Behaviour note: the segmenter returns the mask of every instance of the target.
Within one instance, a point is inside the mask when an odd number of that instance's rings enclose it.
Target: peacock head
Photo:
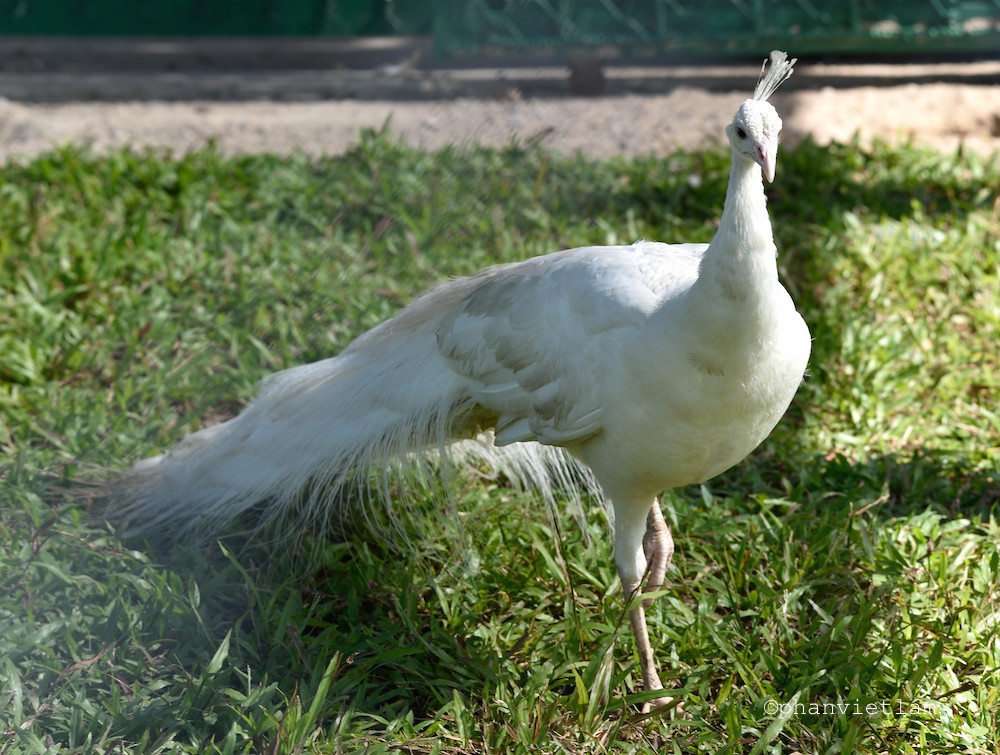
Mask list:
[[[726,129],[733,151],[734,156],[753,161],[760,165],[768,182],[773,181],[775,172],[778,140],[782,126],[782,122],[775,109],[767,100],[777,87],[791,76],[796,59],[788,60],[786,53],[775,50],[770,55],[771,68],[767,70],[767,60],[762,68],[761,75],[753,96],[742,104],[733,121]]]
[[[740,157],[760,164],[767,182],[773,181],[776,164],[777,148],[782,122],[774,107],[766,102],[749,99],[742,104],[733,121],[726,129],[735,157]]]

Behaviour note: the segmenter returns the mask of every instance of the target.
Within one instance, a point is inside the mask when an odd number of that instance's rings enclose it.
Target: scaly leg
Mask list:
[[[647,529],[643,539],[643,549],[648,562],[645,593],[653,593],[658,591],[662,588],[666,571],[671,561],[674,550],[674,546],[670,531],[665,522],[660,506],[660,497],[656,498],[647,517]],[[648,610],[653,602],[653,598],[646,598],[643,603],[644,608]]]
[[[648,628],[645,618],[645,611],[641,602],[630,611],[630,626],[636,643],[643,680],[643,686],[645,690],[663,690],[663,685],[659,678],[655,662],[652,646],[649,639]],[[655,707],[659,707],[670,702],[670,698],[665,696],[646,701],[642,707],[642,713],[647,713]]]
[[[616,520],[616,550],[620,549],[616,556],[624,594],[630,601],[635,599],[641,590],[641,576],[647,574],[647,591],[656,591],[661,587],[673,552],[673,543],[659,507],[659,499],[655,499],[645,517],[626,521],[626,517],[619,516]],[[630,627],[634,637],[640,662],[644,689],[649,690],[659,690],[664,689],[657,672],[653,650],[649,637],[645,613],[652,601],[646,600],[637,603],[630,611]],[[664,696],[646,702],[641,710],[644,714],[671,701],[671,697]],[[634,542],[633,559],[628,559],[629,545]]]

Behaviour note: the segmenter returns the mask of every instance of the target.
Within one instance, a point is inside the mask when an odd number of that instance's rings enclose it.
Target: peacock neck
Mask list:
[[[698,284],[718,289],[724,298],[749,301],[768,291],[768,281],[777,280],[776,253],[770,221],[767,211],[761,168],[758,164],[734,152],[724,208],[718,229],[702,261]]]
[[[734,153],[724,207],[718,232],[727,242],[727,252],[752,253],[756,251],[765,251],[772,255],[774,251],[773,238],[767,208],[761,168],[756,162]]]
[[[767,344],[785,316],[783,307],[787,299],[778,282],[775,247],[767,213],[761,168],[755,163],[735,154],[722,217],[715,236],[702,257],[697,278],[687,293],[662,308],[655,319],[654,332],[670,331],[675,337],[665,340],[664,351],[644,340],[642,347],[650,353],[636,358],[642,363],[649,363],[658,359],[673,359],[679,352],[685,356],[697,380],[723,376],[737,384],[757,368],[761,355],[767,353]]]

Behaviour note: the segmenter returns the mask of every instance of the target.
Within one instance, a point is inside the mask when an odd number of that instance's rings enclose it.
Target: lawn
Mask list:
[[[381,753],[694,753],[996,753],[1000,703],[1000,279],[1000,163],[968,154],[939,154],[912,147],[802,144],[782,152],[769,197],[781,274],[815,336],[808,377],[778,429],[751,458],[705,485],[670,492],[663,502],[678,547],[665,591],[649,618],[664,681],[677,703],[643,719],[638,665],[613,564],[610,533],[601,507],[588,506],[582,525],[569,507],[553,515],[531,494],[470,475],[426,494],[426,511],[411,511],[407,525],[423,535],[407,550],[364,529],[313,533],[293,547],[229,538],[204,547],[162,551],[157,542],[123,542],[90,515],[94,483],[244,405],[259,379],[276,369],[332,355],[438,280],[565,247],[649,239],[708,241],[720,214],[730,160],[724,149],[675,154],[666,159],[594,161],[527,148],[411,151],[386,133],[366,133],[348,154],[324,159],[123,152],[102,157],[71,147],[1,169],[0,208],[0,753]],[[450,494],[461,505],[460,517],[433,516]]]

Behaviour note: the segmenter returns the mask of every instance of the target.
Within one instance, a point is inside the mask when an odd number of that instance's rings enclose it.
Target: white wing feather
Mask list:
[[[490,270],[473,279],[475,283],[462,303],[444,318],[437,332],[438,347],[458,374],[468,379],[468,392],[477,405],[495,415],[495,443],[500,446],[521,441],[535,441],[549,445],[570,445],[600,432],[603,409],[601,389],[617,366],[613,356],[631,332],[674,295],[687,289],[697,275],[698,261],[707,245],[668,245],[641,242],[631,246],[577,248]]]

